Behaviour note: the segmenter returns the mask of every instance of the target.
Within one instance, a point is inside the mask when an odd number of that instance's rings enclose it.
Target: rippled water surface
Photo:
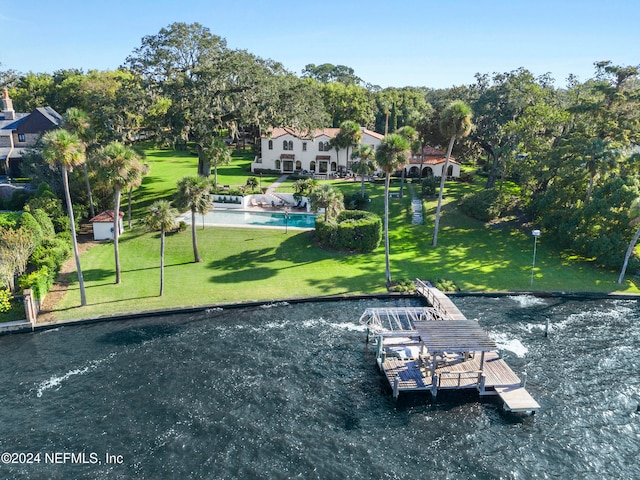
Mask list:
[[[375,352],[365,344],[365,331],[357,322],[365,307],[384,305],[381,301],[348,301],[262,307],[68,327],[38,333],[0,337],[2,357],[0,401],[0,452],[40,453],[40,464],[0,464],[0,478],[102,479],[121,478],[176,479],[218,478],[223,479],[374,479],[541,479],[640,479],[640,376],[640,309],[637,302],[541,300],[530,297],[470,298],[453,299],[468,318],[476,318],[498,342],[514,372],[528,374],[527,388],[543,408],[533,417],[521,418],[503,412],[496,400],[480,400],[472,395],[440,395],[434,405],[427,394],[404,394],[396,404],[375,365]],[[51,457],[55,453],[85,453],[85,463],[76,463],[82,458]],[[550,325],[548,337],[543,336],[547,319]]]

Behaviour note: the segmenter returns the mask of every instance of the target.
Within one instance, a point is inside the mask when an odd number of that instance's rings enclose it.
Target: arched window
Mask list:
[[[288,148],[290,151],[293,150],[293,141],[289,141],[288,144]]]
[[[281,168],[281,162],[280,160],[276,160],[275,163],[275,168],[276,170],[280,170]]]
[[[453,165],[449,165],[447,171],[447,176],[449,177],[453,176]]]
[[[311,161],[310,164],[310,171],[315,172],[316,168],[316,163],[315,161]]]
[[[295,164],[295,168],[296,170],[300,170],[302,169],[301,165],[301,161],[296,161]]]
[[[428,177],[433,176],[433,171],[431,167],[425,167],[423,170],[423,177]]]
[[[269,140],[268,143],[268,149],[271,150],[273,149],[273,140]]]
[[[336,162],[331,162],[331,171],[334,172],[338,169],[337,168]]]
[[[283,150],[288,150],[288,141],[284,140],[283,143]]]
[[[324,142],[320,141],[318,144],[319,151],[324,151]]]

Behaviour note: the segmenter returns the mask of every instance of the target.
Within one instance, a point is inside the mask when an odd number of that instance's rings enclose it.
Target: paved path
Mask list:
[[[423,224],[423,206],[421,198],[416,194],[414,186],[411,182],[410,184],[407,184],[409,192],[411,193],[412,199],[412,224]]]
[[[273,194],[281,184],[285,181],[286,181],[290,174],[286,174],[281,176],[269,186],[266,192],[268,194]]]

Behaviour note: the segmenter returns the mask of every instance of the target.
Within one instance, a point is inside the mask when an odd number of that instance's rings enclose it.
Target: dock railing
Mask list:
[[[454,388],[467,387],[471,385],[479,385],[482,371],[478,370],[470,370],[466,371],[457,372],[453,371],[440,371],[438,377],[438,387],[449,388]],[[466,380],[463,385],[462,380]]]
[[[419,279],[415,279],[414,283],[418,292],[422,294],[426,298],[430,305],[437,309],[442,314],[443,318],[448,318],[449,316],[446,310],[442,305],[439,299],[433,293],[433,287],[429,284]]]

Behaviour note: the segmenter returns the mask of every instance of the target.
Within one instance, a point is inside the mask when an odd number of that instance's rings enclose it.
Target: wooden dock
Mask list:
[[[377,363],[390,385],[395,399],[403,391],[428,391],[435,398],[439,390],[476,389],[480,396],[491,395],[500,396],[506,411],[535,413],[541,407],[524,388],[526,379],[521,380],[500,356],[495,343],[476,321],[466,319],[446,295],[422,281],[416,280],[417,289],[429,302],[429,307],[412,307],[368,309],[362,314],[361,321],[369,326],[368,336],[374,338],[378,346]]]

